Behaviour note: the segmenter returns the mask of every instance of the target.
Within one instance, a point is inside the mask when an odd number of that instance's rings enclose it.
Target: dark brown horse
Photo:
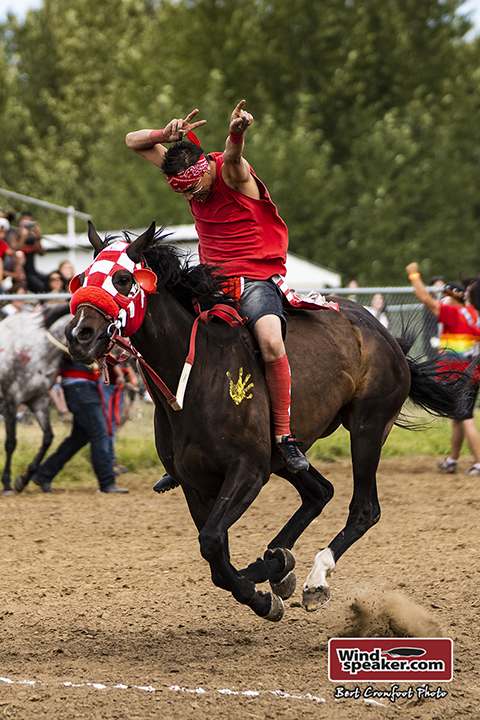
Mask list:
[[[213,582],[264,618],[279,620],[283,614],[282,599],[291,596],[295,587],[291,547],[333,496],[332,484],[314,469],[291,474],[273,450],[269,400],[262,361],[255,342],[244,327],[231,327],[219,319],[207,324],[198,323],[196,354],[181,411],[174,410],[149,375],[144,375],[155,403],[155,437],[159,457],[166,469],[180,483],[199,534],[200,552],[210,565]],[[354,486],[346,525],[326,548],[318,553],[303,588],[303,605],[313,611],[327,602],[330,596],[327,579],[341,555],[381,517],[376,485],[376,473],[382,447],[408,396],[438,414],[450,416],[459,394],[449,383],[436,381],[431,366],[421,366],[407,358],[398,341],[361,306],[352,301],[339,299],[340,312],[330,309],[291,311],[288,318],[287,350],[292,370],[292,430],[307,448],[342,425],[350,431]],[[147,297],[145,320],[131,338],[132,344],[170,389],[176,389],[189,347],[189,340],[195,317],[192,298],[205,307],[220,301],[216,272],[205,266],[183,267],[176,250],[158,240],[153,225],[135,240],[125,236],[125,252],[131,264],[146,261],[158,278],[158,290]],[[228,531],[252,503],[273,471],[294,485],[301,498],[300,506],[268,546],[263,558],[238,571],[230,561]],[[66,332],[69,349],[75,359],[87,363],[107,352],[114,316],[87,299],[88,282],[80,278],[84,295]],[[138,289],[135,271],[120,268],[109,277],[114,290],[124,299]],[[88,235],[100,262],[105,256],[111,241],[102,241],[91,224]],[[270,580],[272,592],[258,592],[254,584]]]

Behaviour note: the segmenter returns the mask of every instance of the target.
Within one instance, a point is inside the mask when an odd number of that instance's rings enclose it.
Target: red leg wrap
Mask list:
[[[271,401],[273,419],[274,435],[290,435],[290,412],[291,390],[291,376],[289,363],[286,354],[280,359],[265,363],[265,375]]]

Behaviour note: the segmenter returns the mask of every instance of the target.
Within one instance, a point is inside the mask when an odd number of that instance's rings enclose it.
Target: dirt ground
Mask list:
[[[441,718],[480,717],[479,640],[479,534],[480,478],[439,475],[433,458],[383,459],[378,476],[382,520],[341,559],[331,579],[332,601],[321,610],[307,614],[300,605],[301,589],[317,551],[325,546],[343,525],[350,499],[351,475],[349,462],[318,465],[335,486],[336,496],[296,545],[298,587],[280,624],[267,622],[211,584],[206,563],[200,557],[195,530],[179,488],[159,497],[150,488],[157,477],[146,479],[133,474],[120,478],[131,493],[122,496],[100,495],[95,489],[62,491],[46,496],[33,486],[17,497],[0,497],[1,571],[0,596],[0,714],[1,718],[121,719],[172,718],[184,720],[326,718],[336,720],[363,718]],[[396,700],[335,699],[335,683],[328,681],[327,644],[330,637],[361,634],[368,637],[439,636],[454,639],[454,679],[440,686],[448,693],[444,699]],[[296,494],[284,480],[273,477],[249,511],[230,531],[232,556],[238,568],[256,558],[298,504]],[[390,683],[375,683],[375,689],[391,689]]]

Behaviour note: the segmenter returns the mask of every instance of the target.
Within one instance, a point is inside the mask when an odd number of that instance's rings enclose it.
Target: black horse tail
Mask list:
[[[436,416],[448,418],[461,417],[468,411],[472,398],[472,383],[475,382],[472,370],[468,368],[462,372],[440,368],[436,358],[423,360],[413,358],[407,354],[411,346],[411,339],[403,337],[397,340],[405,354],[410,371],[411,383],[409,398],[415,405]]]

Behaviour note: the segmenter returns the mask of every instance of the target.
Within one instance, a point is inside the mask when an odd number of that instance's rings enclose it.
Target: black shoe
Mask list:
[[[299,449],[300,444],[296,439],[294,435],[283,435],[281,442],[277,443],[276,446],[284,459],[287,467],[292,472],[298,472],[302,470],[308,470],[310,465],[308,460]]]
[[[128,493],[129,491],[128,489],[119,487],[116,483],[112,483],[103,489],[100,489],[99,492],[106,493]]]
[[[41,488],[42,492],[47,493],[52,493],[51,485],[50,481],[45,481],[47,482],[41,483],[36,477],[32,477],[32,480],[34,484]]]
[[[160,493],[166,492],[179,486],[179,483],[167,473],[161,478],[161,479],[157,481],[153,487],[153,491]]]

